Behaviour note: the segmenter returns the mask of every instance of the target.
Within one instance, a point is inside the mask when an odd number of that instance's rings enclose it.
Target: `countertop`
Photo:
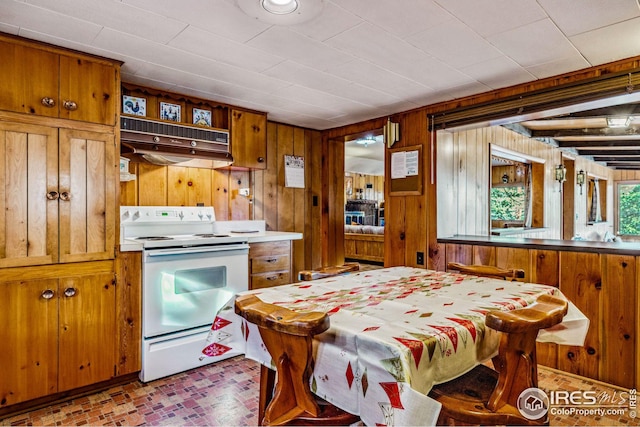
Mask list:
[[[576,240],[542,239],[514,237],[500,236],[481,236],[457,235],[454,236],[436,239],[440,243],[467,244],[489,246],[494,246],[520,248],[530,249],[533,247],[542,249],[562,251],[585,252],[640,256],[640,243],[634,242],[607,242]]]

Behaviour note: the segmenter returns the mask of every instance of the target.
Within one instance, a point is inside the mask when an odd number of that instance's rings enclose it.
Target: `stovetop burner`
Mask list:
[[[173,240],[173,238],[172,237],[164,236],[144,236],[140,237],[136,237],[135,240],[143,240],[152,241],[169,240]]]
[[[197,237],[207,238],[224,237],[231,237],[227,234],[221,234],[205,233],[201,233],[199,234],[195,234],[192,236]]]

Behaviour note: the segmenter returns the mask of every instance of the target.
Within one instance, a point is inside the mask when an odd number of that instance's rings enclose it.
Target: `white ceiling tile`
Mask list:
[[[254,71],[263,71],[285,60],[275,54],[266,53],[253,47],[226,39],[222,37],[194,27],[189,27],[172,40],[169,45],[179,50],[189,52],[215,60],[230,65]],[[203,43],[206,43],[207,48],[203,50]]]
[[[571,36],[604,27],[640,16],[640,7],[637,0],[582,0],[577,4],[573,2],[553,0],[539,0],[540,5],[546,10],[549,16],[567,36]]]
[[[168,17],[238,42],[246,42],[270,26],[246,15],[232,2],[221,0],[190,0],[186,2],[171,0],[123,0],[124,3],[132,5],[144,10],[152,10],[160,15]]]
[[[289,27],[293,31],[302,34],[319,41],[324,41],[363,22],[362,19],[347,11],[338,7],[332,3],[327,1],[320,16],[313,20]]]
[[[66,15],[102,26],[108,27],[126,33],[161,43],[166,43],[182,31],[188,25],[183,22],[142,9],[125,4],[118,1],[90,0],[84,0],[80,2],[76,0],[29,0],[29,3],[57,13]]]
[[[500,57],[502,53],[471,29],[460,21],[454,20],[449,20],[412,36],[406,39],[410,43],[432,56],[453,67],[465,67],[469,65]]]
[[[332,65],[347,61],[352,59],[350,55],[343,53],[309,37],[303,36],[287,28],[281,27],[273,26],[250,41],[246,44],[252,47],[277,56],[286,53],[287,58],[300,63],[323,71]]]
[[[98,25],[35,6],[20,2],[11,1],[7,2],[5,1],[2,6],[2,11],[0,14],[0,23],[9,24],[20,27],[20,31],[27,30],[65,40],[85,40],[89,41],[96,37],[102,27]]]
[[[539,79],[553,76],[566,73],[571,71],[589,67],[591,65],[581,56],[572,56],[567,58],[563,58],[547,63],[541,64],[526,68],[527,71]]]
[[[533,22],[538,21],[547,17],[546,13],[539,5],[536,0],[472,0],[436,0],[441,6],[484,37],[514,29]]]
[[[579,53],[575,48],[549,19],[544,19],[539,21],[489,37],[488,40],[496,47],[523,67],[528,67],[561,59],[579,55]]]
[[[574,36],[570,38],[573,43],[583,54],[586,59],[593,65],[597,65],[617,60],[618,59],[640,55],[640,18],[635,18],[624,22]]]
[[[451,15],[432,0],[403,0],[399,2],[395,0],[332,0],[339,6],[359,16],[370,23],[397,37],[404,38],[451,19]]]
[[[512,60],[506,57],[499,57],[459,69],[464,73],[468,75],[472,78],[492,89],[506,87],[534,80],[536,76],[534,76]]]

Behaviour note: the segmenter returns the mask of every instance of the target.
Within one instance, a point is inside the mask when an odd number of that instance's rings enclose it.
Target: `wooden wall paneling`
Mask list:
[[[138,200],[140,206],[167,206],[167,190],[168,186],[167,179],[167,167],[148,164],[140,163],[138,167],[139,174],[137,178],[138,186]]]
[[[530,255],[528,249],[524,249],[503,247],[495,247],[495,266],[503,268],[515,268],[524,270],[525,274],[525,279],[519,279],[519,281],[530,282],[531,280]]]
[[[592,253],[564,252],[560,253],[560,289],[567,298],[572,301],[580,311],[591,320],[584,347],[570,346],[559,346],[558,355],[558,369],[592,378],[598,378],[598,367],[601,358],[600,347],[602,329],[601,294],[602,281],[600,255]]]
[[[250,198],[245,196],[240,195],[239,190],[242,188],[251,188],[250,177],[250,172],[247,170],[231,170],[229,177],[229,220],[247,220],[251,218],[251,207]]]
[[[279,190],[278,171],[278,145],[277,141],[278,125],[268,121],[267,130],[267,168],[263,176],[263,191],[262,195],[263,213],[263,219],[265,220],[267,230],[279,230],[278,225],[279,208],[277,195]]]
[[[530,261],[531,265],[530,269],[531,275],[524,280],[528,282],[544,284],[557,287],[559,286],[559,253],[556,251],[534,249],[530,251],[531,253]]]
[[[636,305],[637,291],[636,287],[628,287],[622,291],[618,288],[623,284],[636,283],[636,265],[634,256],[630,256],[603,254],[602,285],[601,295],[602,299],[601,315],[602,321],[601,334],[606,336],[606,340],[601,340],[601,359],[599,379],[603,381],[625,387],[632,388],[636,387],[635,375],[638,364],[636,350],[636,318],[638,309]]]
[[[188,201],[187,187],[189,168],[177,166],[167,166],[167,206],[188,206]]]
[[[454,153],[455,147],[453,139],[453,134],[450,132],[443,131],[436,134],[437,158],[437,173],[436,177],[437,181],[437,235],[442,237],[451,236],[457,233],[457,194],[454,190],[457,186],[457,174],[454,173]]]
[[[473,263],[473,245],[450,244],[446,244],[445,248],[446,250],[446,262],[444,268],[441,270],[446,270],[446,264],[450,262],[456,262],[469,265]]]
[[[496,266],[496,247],[473,245],[473,264],[486,265]]]
[[[307,201],[307,194],[309,191],[310,183],[306,175],[308,169],[305,145],[306,145],[305,134],[305,129],[295,127],[293,130],[293,147],[292,155],[301,156],[305,159],[305,188],[297,188],[293,189],[294,197],[294,204],[293,208],[294,220],[293,228],[287,231],[293,231],[302,233],[303,237],[301,240],[296,240],[292,241],[292,279],[297,277],[297,272],[305,269],[305,251],[306,243],[305,228]]]
[[[285,164],[284,155],[294,155],[293,136],[293,127],[286,125],[278,125],[277,130],[277,171],[279,190],[277,194],[278,202],[278,230],[283,231],[290,231],[294,230],[295,204],[294,203],[295,192],[293,188],[285,187]]]
[[[216,220],[231,220],[229,205],[230,197],[230,187],[229,189],[230,173],[228,170],[213,170],[211,176],[212,182],[211,186],[212,190],[212,205],[214,209]]]
[[[305,269],[316,269],[322,267],[322,230],[320,226],[322,219],[321,199],[322,193],[322,141],[320,132],[308,131],[305,134],[306,145],[305,164],[305,179],[308,180],[306,186],[307,190],[305,216]]]
[[[406,239],[405,246],[405,261],[403,265],[421,267],[432,266],[429,248],[432,243],[437,249],[437,242],[429,241],[428,223],[429,217],[429,203],[435,204],[435,195],[431,192],[430,155],[427,122],[425,114],[410,113],[405,115],[403,123],[404,129],[402,137],[407,145],[422,145],[422,162],[420,166],[423,179],[423,189],[422,194],[413,196],[406,196],[404,217],[412,219],[410,227],[405,228]],[[417,264],[417,252],[422,252],[424,264]]]
[[[141,287],[142,257],[140,252],[120,252],[116,259],[116,275],[117,279],[116,294],[116,318],[118,335],[116,337],[116,375],[123,375],[139,371],[141,367],[141,348],[142,330],[141,326],[142,316]]]
[[[207,206],[212,205],[212,169],[196,168],[189,168],[188,172],[187,191],[187,206],[197,206],[200,204]]]

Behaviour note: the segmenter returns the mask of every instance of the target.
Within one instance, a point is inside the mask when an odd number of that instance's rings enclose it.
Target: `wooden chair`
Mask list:
[[[447,265],[447,270],[454,270],[461,273],[485,277],[496,278],[506,280],[516,281],[517,279],[526,277],[523,269],[506,269],[494,266],[482,265],[467,265],[454,262],[449,262]]]
[[[539,297],[535,303],[525,308],[508,312],[493,311],[486,314],[486,326],[501,333],[498,355],[493,358],[494,370],[484,365],[479,365],[465,375],[443,384],[434,387],[428,395],[443,404],[437,425],[548,425],[547,413],[534,421],[523,416],[518,409],[517,400],[521,393],[528,388],[538,386],[536,350],[536,340],[538,331],[560,323],[568,311],[567,301],[547,295]],[[474,275],[514,280],[518,277],[524,277],[524,271],[516,269],[507,270],[489,266],[467,266],[455,263],[449,263],[447,268]]]
[[[261,366],[259,409],[259,421],[261,425],[349,425],[358,422],[360,418],[342,410],[312,394],[309,383],[313,368],[312,343],[313,336],[323,332],[329,328],[330,322],[327,314],[319,312],[300,313],[262,301],[254,295],[245,295],[237,298],[235,302],[235,312],[250,322],[257,325],[264,343],[272,357],[276,366],[275,372],[267,367]]]
[[[359,271],[360,267],[359,263],[355,262],[348,262],[344,264],[339,266],[334,266],[324,267],[320,269],[316,270],[303,270],[299,272],[298,277],[299,281],[307,281],[319,279],[338,275],[346,273],[355,271]]]

